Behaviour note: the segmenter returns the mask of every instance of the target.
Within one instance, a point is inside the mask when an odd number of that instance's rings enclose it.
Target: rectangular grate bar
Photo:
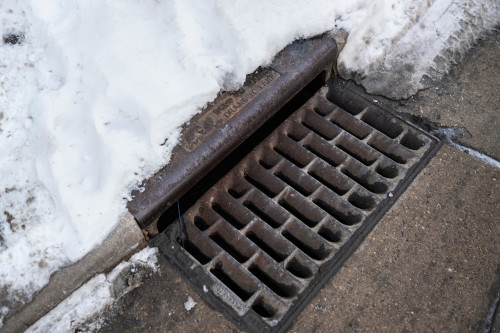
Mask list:
[[[439,141],[391,114],[355,95],[352,101],[335,103],[334,93],[324,86],[305,104],[295,112],[208,191],[183,216],[187,233],[184,240],[174,241],[180,229],[176,223],[152,241],[159,243],[164,254],[194,281],[202,281],[210,291],[201,294],[249,331],[270,332],[286,330],[297,313],[343,262],[390,206],[437,149]]]

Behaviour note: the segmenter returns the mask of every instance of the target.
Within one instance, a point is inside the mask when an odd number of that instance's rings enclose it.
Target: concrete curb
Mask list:
[[[108,271],[129,256],[146,246],[146,242],[142,232],[138,226],[132,215],[127,212],[121,218],[119,223],[99,247],[90,252],[79,261],[56,272],[52,275],[48,285],[34,295],[30,302],[17,309],[15,309],[4,318],[4,324],[0,331],[4,333],[22,332],[55,307],[68,296],[91,278],[97,274]]]

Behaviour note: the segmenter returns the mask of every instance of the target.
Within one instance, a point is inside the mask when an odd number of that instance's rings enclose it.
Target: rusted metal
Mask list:
[[[203,297],[249,331],[262,332],[284,331],[307,302],[349,255],[401,193],[439,147],[438,140],[338,85],[325,87],[294,113],[197,201],[182,217],[186,230],[183,241],[177,224],[173,224],[153,240],[153,244],[192,281]]]
[[[302,41],[298,41],[290,45],[277,55],[275,59],[268,68],[260,69],[248,77],[244,86],[236,92],[224,92],[208,107],[192,119],[184,129],[179,143],[174,149],[169,164],[142,184],[144,191],[135,191],[131,194],[133,198],[128,204],[128,208],[142,228],[152,235],[157,234],[156,221],[158,217],[242,142],[311,81],[324,70],[327,78],[336,56],[336,44],[330,36],[322,36]]]

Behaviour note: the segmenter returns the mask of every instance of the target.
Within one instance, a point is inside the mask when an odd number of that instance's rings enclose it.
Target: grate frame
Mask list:
[[[283,332],[317,292],[340,267],[439,149],[441,144],[438,139],[398,117],[393,111],[382,108],[343,86],[340,81],[336,81],[322,88],[246,156],[182,216],[184,224],[174,223],[151,241],[173,265],[177,267],[209,304],[219,309],[241,327],[250,332]]]

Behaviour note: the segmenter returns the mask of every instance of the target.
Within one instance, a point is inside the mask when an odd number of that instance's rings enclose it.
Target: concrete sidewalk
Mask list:
[[[454,148],[444,145],[438,153],[335,276],[325,286],[294,322],[291,332],[394,331],[483,331],[490,311],[500,288],[500,170]],[[444,126],[458,126],[466,128],[473,136],[462,139],[462,143],[500,159],[500,37],[498,33],[484,40],[436,87],[421,92],[415,97],[403,102],[396,102],[378,98],[398,111],[426,117]],[[238,329],[217,311],[207,306],[176,271],[160,258],[160,274],[145,279],[143,286],[128,294],[99,316],[100,332],[234,332]],[[198,304],[188,312],[183,305],[191,296]],[[500,332],[500,324],[498,319],[493,325],[493,331]]]

